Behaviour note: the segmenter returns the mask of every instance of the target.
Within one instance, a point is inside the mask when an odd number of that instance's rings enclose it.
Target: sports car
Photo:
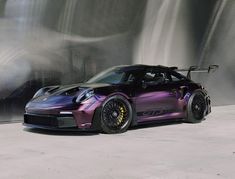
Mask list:
[[[179,69],[175,67],[140,65],[127,65],[125,66],[118,66],[110,68],[98,74],[86,82],[82,83],[64,86],[49,86],[40,89],[27,104],[25,108],[24,121],[24,125],[29,127],[56,130],[97,130],[106,133],[120,133],[124,132],[131,126],[152,122],[158,122],[174,120],[181,120],[186,122],[195,123],[201,122],[211,111],[211,103],[209,95],[202,85],[196,83],[191,80],[191,72],[210,72],[215,70],[218,66],[213,64],[207,68],[201,69],[195,66],[193,66],[188,69]],[[187,76],[181,73],[187,71]]]

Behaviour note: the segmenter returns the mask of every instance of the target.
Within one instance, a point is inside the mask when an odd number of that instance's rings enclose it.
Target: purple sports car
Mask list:
[[[25,108],[26,112],[24,116],[24,125],[37,128],[61,130],[98,130],[107,133],[118,133],[125,132],[130,126],[134,126],[140,124],[157,121],[180,120],[193,123],[197,123],[203,120],[205,116],[211,112],[210,99],[207,93],[201,85],[194,82],[190,79],[191,72],[211,72],[219,66],[212,64],[209,68],[203,69],[193,66],[186,70],[180,70],[176,67],[153,66],[143,65],[131,65],[129,66],[119,66],[111,68],[100,73],[89,80],[85,83],[66,86],[51,86],[45,87],[39,90],[28,103]],[[187,77],[177,71],[188,71]]]

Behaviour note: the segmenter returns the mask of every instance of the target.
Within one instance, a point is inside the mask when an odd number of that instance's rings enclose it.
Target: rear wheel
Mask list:
[[[130,125],[132,120],[132,108],[128,100],[127,100],[123,97],[119,95],[115,95],[106,100],[102,106],[101,115],[101,127],[103,131],[104,132],[110,134],[117,133],[121,133],[126,131]]]
[[[188,103],[187,110],[187,117],[186,121],[192,123],[196,123],[200,122],[204,119],[205,115],[206,107],[206,103],[205,98],[203,94],[200,90],[196,91],[191,95],[191,96]]]

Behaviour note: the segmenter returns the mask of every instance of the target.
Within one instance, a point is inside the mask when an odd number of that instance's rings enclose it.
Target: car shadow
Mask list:
[[[92,136],[102,134],[102,132],[98,131],[66,131],[52,130],[46,129],[32,128],[28,128],[26,127],[22,130],[24,131],[38,134],[49,135],[66,136]],[[140,124],[137,126],[133,126],[128,129],[129,130],[136,130],[146,128],[161,127],[171,125],[175,125],[185,123],[182,121],[165,121],[161,122],[157,121],[159,122],[152,122],[141,124]]]
[[[23,131],[39,134],[48,135],[66,136],[89,136],[98,135],[101,134],[97,131],[66,131],[50,130],[46,129],[32,128],[24,128]]]

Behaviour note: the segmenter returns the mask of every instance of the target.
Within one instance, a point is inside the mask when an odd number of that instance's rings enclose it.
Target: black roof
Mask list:
[[[136,64],[132,65],[126,65],[116,66],[119,67],[122,69],[133,70],[138,70],[136,69],[143,70],[147,68],[151,68],[151,67],[153,68],[165,70],[174,70],[178,68],[176,67],[170,67],[159,65],[149,65],[139,64]]]

